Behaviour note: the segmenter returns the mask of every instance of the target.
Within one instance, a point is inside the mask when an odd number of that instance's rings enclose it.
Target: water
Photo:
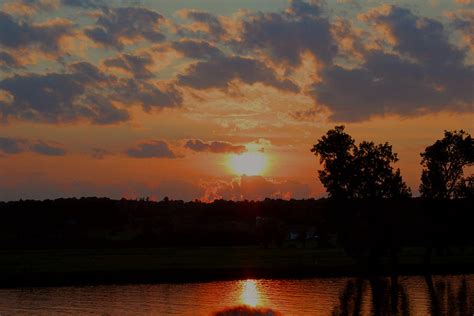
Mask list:
[[[203,283],[141,285],[120,285],[44,288],[0,289],[0,315],[24,314],[47,315],[135,315],[139,314],[152,315],[211,315],[232,307],[245,305],[256,310],[266,308],[284,315],[339,315],[359,313],[363,315],[377,314],[428,315],[432,314],[451,315],[474,315],[474,274],[464,276],[435,276],[427,278],[420,276],[399,277],[398,281],[387,278],[380,278],[371,280],[352,278],[319,278],[299,280],[257,280],[219,281]]]

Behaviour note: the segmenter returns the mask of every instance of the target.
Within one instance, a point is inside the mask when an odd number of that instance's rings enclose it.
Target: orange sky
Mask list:
[[[471,3],[399,2],[393,5],[361,1],[279,1],[243,2],[238,6],[232,2],[211,1],[143,2],[133,7],[125,2],[79,1],[73,5],[65,1],[4,1],[0,15],[0,55],[0,200],[36,199],[78,196],[140,197],[212,200],[216,198],[247,199],[321,197],[325,191],[317,179],[318,162],[309,149],[325,132],[337,124],[344,124],[356,141],[390,142],[401,160],[395,165],[416,194],[420,176],[420,152],[442,136],[445,129],[464,129],[472,134],[474,125],[474,31],[474,9]],[[251,164],[255,157],[260,160],[261,169]]]

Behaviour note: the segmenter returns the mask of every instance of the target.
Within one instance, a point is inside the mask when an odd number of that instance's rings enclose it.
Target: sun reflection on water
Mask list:
[[[260,304],[260,294],[258,289],[256,280],[248,279],[250,280],[245,280],[241,281],[241,287],[242,289],[240,299],[243,304],[253,307],[255,307]]]

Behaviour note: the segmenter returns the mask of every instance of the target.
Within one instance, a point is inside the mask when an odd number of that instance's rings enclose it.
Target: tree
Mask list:
[[[315,155],[320,157],[320,163],[324,165],[324,169],[318,171],[320,181],[332,198],[342,198],[351,197],[352,187],[353,152],[355,148],[354,141],[351,136],[344,132],[344,126],[336,126],[333,130],[329,130],[318,142],[311,150]]]
[[[462,130],[458,131],[454,131],[445,131],[443,139],[437,141],[432,145],[427,147],[421,155],[422,158],[421,163],[423,169],[421,177],[420,192],[423,197],[439,199],[447,199],[455,197],[462,196],[464,192],[469,192],[469,186],[470,178],[463,179],[464,168],[474,165],[474,139],[466,132]]]
[[[398,162],[397,154],[392,152],[392,146],[387,143],[376,145],[372,142],[363,141],[359,145],[359,147],[355,147],[354,158],[354,195],[358,198],[394,198],[410,196],[410,190],[404,182],[401,176],[399,169],[394,170],[391,164]]]
[[[410,196],[410,190],[404,182],[400,174],[400,169],[394,170],[391,164],[398,161],[397,154],[392,152],[392,146],[387,143],[377,145],[372,142],[364,141],[357,146],[354,140],[351,136],[344,132],[344,126],[336,126],[333,130],[329,130],[313,147],[311,151],[320,158],[320,162],[323,166],[323,169],[318,171],[320,180],[332,198],[393,198]]]
[[[455,197],[458,198],[474,198],[474,175],[471,175],[463,180],[456,191],[455,192]]]

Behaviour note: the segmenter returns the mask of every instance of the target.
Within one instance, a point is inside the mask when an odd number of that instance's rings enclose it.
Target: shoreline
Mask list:
[[[83,286],[115,284],[183,283],[206,282],[225,280],[256,279],[298,279],[336,277],[362,277],[367,278],[378,276],[469,274],[474,273],[474,256],[456,256],[434,257],[430,266],[417,262],[418,257],[400,256],[400,264],[394,270],[386,258],[381,258],[380,262],[370,268],[356,264],[349,258],[334,250],[308,249],[264,249],[256,247],[210,247],[194,249],[115,249],[50,250],[8,251],[0,252],[0,288]]]
[[[360,277],[364,278],[377,277],[390,277],[393,273],[380,271],[370,274],[352,269],[338,269],[310,270],[300,270],[299,272],[278,270],[250,270],[228,269],[221,271],[185,270],[173,270],[151,271],[147,273],[136,271],[123,271],[119,272],[99,271],[91,273],[73,272],[65,274],[50,273],[32,274],[24,274],[20,277],[12,278],[2,278],[0,289],[9,289],[43,287],[97,286],[102,285],[156,284],[171,283],[195,283],[221,281],[255,279],[302,279],[348,277]],[[412,275],[461,275],[474,273],[474,268],[470,265],[461,266],[455,265],[456,271],[452,270],[453,266],[432,266],[429,273],[422,273],[419,266],[403,266],[397,274],[398,277]]]

